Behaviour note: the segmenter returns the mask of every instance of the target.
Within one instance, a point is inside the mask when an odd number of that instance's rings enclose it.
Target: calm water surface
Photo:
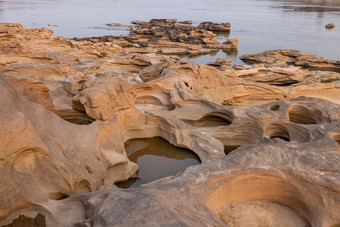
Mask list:
[[[202,56],[193,60],[200,63],[204,63],[214,60],[218,57],[224,57],[228,56],[236,63],[241,63],[238,56],[248,53],[253,53],[273,49],[298,49],[308,53],[320,55],[330,59],[340,60],[340,4],[338,0],[228,0],[175,0],[169,1],[159,0],[35,0],[0,0],[0,21],[21,23],[28,28],[39,27],[48,27],[55,31],[55,35],[59,35],[70,38],[109,35],[117,35],[129,32],[123,28],[109,28],[104,24],[114,22],[126,24],[133,20],[149,20],[153,18],[175,18],[181,20],[193,20],[194,25],[204,21],[230,22],[232,27],[230,37],[236,37],[240,39],[240,44],[237,52],[229,54],[221,51],[213,55]],[[331,22],[335,23],[336,27],[331,30],[326,30],[325,25]]]
[[[139,168],[138,174],[140,178],[138,179],[131,179],[126,182],[122,182],[117,184],[118,187],[125,188],[132,187],[136,187],[141,184],[149,183],[158,179],[173,175],[186,168],[193,165],[199,164],[200,160],[198,156],[193,152],[189,150],[181,148],[176,147],[172,145],[162,138],[157,137],[155,138],[135,139],[127,141],[125,144],[125,149],[130,160],[138,164]]]

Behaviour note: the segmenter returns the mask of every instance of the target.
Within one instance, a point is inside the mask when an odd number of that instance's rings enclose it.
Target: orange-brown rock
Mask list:
[[[335,28],[335,24],[334,23],[330,23],[325,26],[327,29],[331,29]]]
[[[133,26],[130,26],[130,34],[120,38],[123,38],[130,42],[144,47],[157,48],[159,53],[168,54],[201,54],[206,53],[220,49],[236,49],[238,44],[238,39],[231,39],[223,43],[219,43],[214,32],[230,32],[230,23],[223,23],[219,24],[211,22],[203,22],[197,26],[193,25],[187,21],[180,22],[174,19],[153,19],[148,22],[140,21],[132,21]]]
[[[90,226],[249,226],[255,223],[264,226],[339,226],[340,194],[339,146],[340,142],[340,76],[337,62],[291,50],[269,51],[243,58],[263,64],[229,66],[229,59],[219,59],[210,66],[181,60],[178,56],[171,56],[160,54],[186,51],[206,51],[216,47],[211,31],[191,30],[192,23],[173,20],[153,20],[149,22],[135,21],[136,39],[106,37],[71,40],[53,36],[49,29],[26,29],[18,24],[0,24],[0,176],[3,180],[0,186],[0,225],[9,225]],[[136,176],[137,165],[129,161],[124,146],[125,141],[135,138],[148,138],[158,136],[176,146],[189,149],[198,155],[203,164],[190,167],[178,174],[132,189],[117,189],[114,183]],[[175,33],[173,28],[191,32],[205,44],[189,44],[189,38]],[[167,41],[157,36],[158,31],[165,32]],[[169,39],[176,37],[184,42],[174,42]],[[231,46],[238,40],[229,40]]]
[[[307,54],[297,50],[274,50],[270,51],[266,51],[261,53],[255,54],[250,54],[239,57],[243,60],[253,63],[265,63],[271,66],[284,66],[291,65],[302,66],[302,67],[314,70],[326,70],[340,72],[340,61],[332,60],[328,60],[316,55]]]

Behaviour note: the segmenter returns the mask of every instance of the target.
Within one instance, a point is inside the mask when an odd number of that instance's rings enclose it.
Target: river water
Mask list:
[[[185,1],[179,0],[79,0],[0,0],[0,21],[21,23],[28,28],[39,27],[47,27],[55,31],[55,35],[59,35],[70,38],[75,37],[86,37],[108,35],[117,35],[127,33],[126,28],[106,27],[107,23],[117,23],[128,24],[133,20],[149,20],[153,18],[175,18],[181,20],[192,20],[195,25],[203,21],[224,22],[231,22],[231,29],[230,37],[240,39],[239,49],[230,53],[219,52],[215,54],[198,57],[194,61],[201,63],[205,63],[219,57],[229,57],[236,63],[241,63],[238,57],[243,54],[259,52],[272,49],[298,49],[305,52],[322,56],[329,59],[340,60],[340,0],[189,0]],[[325,25],[332,22],[336,24],[336,28],[329,30],[325,29]],[[225,39],[229,35],[222,35],[219,39]]]

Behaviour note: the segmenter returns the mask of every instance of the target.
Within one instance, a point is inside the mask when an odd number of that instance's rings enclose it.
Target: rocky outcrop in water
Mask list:
[[[245,61],[253,63],[265,63],[271,66],[285,66],[290,65],[303,66],[301,67],[317,70],[324,70],[340,72],[340,61],[331,60],[327,60],[320,56],[307,54],[300,51],[294,50],[274,50],[270,51],[266,51],[261,53],[255,54],[250,54],[239,57]]]
[[[330,23],[325,26],[327,29],[331,29],[335,28],[335,24],[334,23]]]
[[[28,224],[52,226],[248,226],[254,223],[271,226],[339,226],[340,174],[338,164],[340,160],[340,85],[339,62],[290,50],[270,51],[241,57],[261,64],[229,66],[229,59],[220,59],[207,65],[184,61],[180,57],[160,54],[161,41],[149,42],[145,45],[108,37],[74,40],[54,37],[49,29],[25,29],[22,25],[2,23],[0,27],[0,135],[0,175],[3,180],[0,189],[0,225],[21,225]],[[149,138],[154,136],[162,137],[174,145],[189,149],[198,155],[203,164],[190,167],[180,173],[137,188],[119,189],[114,184],[134,176],[138,167],[128,160],[123,143],[132,138]],[[192,26],[190,21],[156,20],[149,22],[136,22],[138,33],[154,31],[150,23],[159,24],[162,30],[164,26]]]
[[[228,40],[222,43],[218,41],[216,36],[213,32],[230,32],[230,23],[223,23],[219,24],[211,22],[203,22],[197,26],[193,25],[191,21],[183,21],[181,22],[174,19],[153,19],[148,22],[140,21],[131,21],[135,25],[130,26],[130,34],[126,36],[121,36],[120,39],[124,39],[133,45],[136,45],[144,47],[148,47],[156,50],[157,53],[166,54],[203,54],[215,51],[221,49],[236,49],[238,44],[238,39],[236,38]]]

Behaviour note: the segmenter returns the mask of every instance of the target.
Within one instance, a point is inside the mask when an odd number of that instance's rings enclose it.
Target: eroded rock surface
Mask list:
[[[297,50],[274,50],[272,51],[266,51],[261,53],[245,55],[240,57],[242,60],[257,63],[265,63],[271,66],[282,66],[293,65],[300,66],[306,68],[318,70],[324,70],[340,72],[340,61],[331,60],[327,60],[320,56],[307,54]]]
[[[162,48],[180,48],[196,50],[216,48],[213,33],[205,30],[228,29],[228,24],[205,23],[195,27],[190,21],[178,22],[174,20],[152,20],[148,22],[136,21],[131,34],[121,39],[109,37],[72,40],[53,36],[49,29],[26,29],[18,24],[0,23],[0,135],[0,176],[3,180],[0,186],[0,225],[13,226],[24,223],[53,226],[251,226],[255,223],[264,226],[336,226],[340,224],[340,168],[340,86],[339,61],[333,61],[291,50],[269,51],[257,54],[247,55],[241,58],[260,64],[230,66],[229,59],[219,59],[209,65],[197,64],[181,60],[178,56],[163,55]],[[203,164],[190,167],[182,172],[136,188],[120,189],[113,184],[135,176],[138,166],[128,160],[123,143],[129,139],[156,137],[163,137],[173,145],[189,149],[198,155]],[[189,32],[183,37],[175,30]]]
[[[229,39],[221,44],[218,40],[216,36],[213,32],[230,32],[230,23],[223,23],[219,24],[211,22],[203,22],[197,26],[193,25],[191,21],[178,21],[175,19],[153,19],[148,22],[142,21],[132,21],[130,26],[130,34],[125,36],[119,36],[120,40],[125,40],[124,42],[120,41],[121,44],[126,46],[143,47],[148,47],[152,51],[162,54],[192,54],[190,55],[204,54],[222,49],[223,50],[236,49],[239,42],[237,38]],[[107,41],[111,40],[119,37],[108,37]],[[99,37],[90,39],[90,40],[97,39],[103,39]],[[80,40],[88,40],[87,38]]]

